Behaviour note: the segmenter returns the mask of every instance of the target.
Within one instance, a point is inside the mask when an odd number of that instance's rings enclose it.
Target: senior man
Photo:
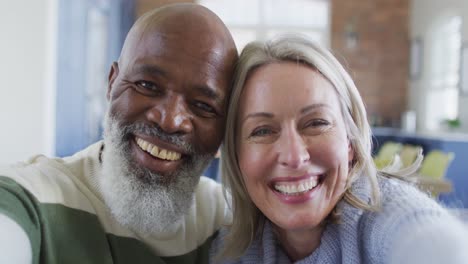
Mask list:
[[[220,146],[224,131],[225,114],[233,70],[237,59],[237,51],[229,31],[216,15],[204,7],[193,4],[175,4],[151,11],[137,20],[127,36],[118,62],[113,63],[110,70],[107,97],[110,103],[105,122],[104,140],[94,144],[70,157],[62,158],[33,157],[26,162],[0,169],[0,263],[22,263],[201,263],[207,261],[207,252],[212,235],[229,217],[219,184],[200,176]]]

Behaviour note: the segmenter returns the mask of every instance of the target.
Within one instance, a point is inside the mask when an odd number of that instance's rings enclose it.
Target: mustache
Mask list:
[[[180,133],[168,133],[166,132],[156,124],[151,124],[151,125],[144,123],[140,122],[126,125],[119,124],[122,133],[125,137],[129,137],[132,134],[138,134],[145,135],[151,137],[156,137],[161,140],[176,146],[181,149],[188,154],[194,154],[195,151],[192,145],[184,139],[184,135]]]

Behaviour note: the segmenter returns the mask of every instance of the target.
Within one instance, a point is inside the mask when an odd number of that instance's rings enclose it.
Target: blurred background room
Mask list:
[[[135,19],[148,10],[168,3],[181,2],[196,2],[206,6],[219,15],[231,30],[239,50],[249,41],[270,38],[282,33],[298,32],[330,48],[351,74],[365,101],[374,134],[374,149],[376,165],[382,169],[397,162],[403,168],[413,161],[421,149],[425,155],[421,169],[414,179],[419,185],[451,207],[468,208],[468,0],[210,0],[188,1],[148,0],[0,0],[0,84],[0,164],[16,162],[40,153],[50,156],[63,156],[70,155],[101,138],[103,117],[106,106],[107,78],[111,63],[117,59],[125,36]],[[206,172],[211,177],[217,178],[218,164],[217,160]]]

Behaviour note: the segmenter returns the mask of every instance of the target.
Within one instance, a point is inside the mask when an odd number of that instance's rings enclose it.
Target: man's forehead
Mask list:
[[[208,36],[200,36],[198,39],[180,34],[169,33],[156,30],[148,33],[132,40],[132,44],[125,56],[127,60],[133,61],[138,60],[166,60],[175,62],[186,63],[179,67],[190,67],[213,68],[209,71],[223,71],[229,68],[229,63],[233,63],[229,56],[229,52],[223,42],[217,40]]]

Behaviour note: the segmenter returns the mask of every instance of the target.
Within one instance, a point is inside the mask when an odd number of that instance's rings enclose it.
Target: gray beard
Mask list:
[[[192,205],[194,192],[203,171],[214,156],[198,154],[192,150],[190,145],[178,139],[166,134],[157,128],[150,128],[142,124],[135,124],[128,126],[122,126],[117,118],[112,117],[108,112],[105,118],[104,141],[105,146],[102,158],[102,174],[98,180],[104,201],[109,208],[112,215],[119,223],[135,232],[146,235],[164,232],[175,232],[179,226]],[[186,149],[191,153],[191,159],[187,161],[176,171],[168,175],[161,175],[136,164],[131,158],[130,145],[130,140],[134,140],[128,134],[132,131],[137,131],[161,138]]]

